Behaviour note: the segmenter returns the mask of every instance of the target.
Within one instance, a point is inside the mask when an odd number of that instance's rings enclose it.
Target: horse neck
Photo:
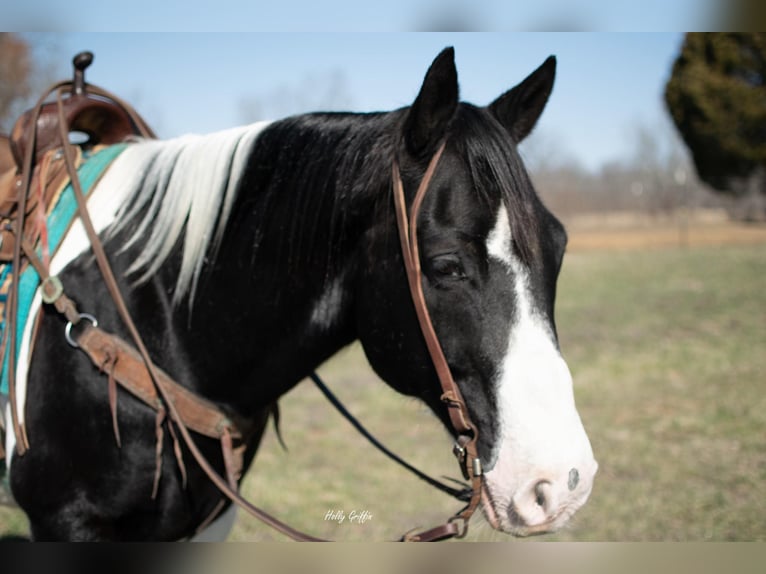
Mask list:
[[[244,174],[233,213],[214,263],[202,278],[197,300],[191,310],[190,332],[215,333],[214,340],[206,343],[208,355],[223,363],[209,369],[235,370],[239,378],[259,382],[253,400],[260,403],[277,397],[310,373],[316,366],[356,338],[353,288],[364,245],[363,236],[370,230],[383,202],[387,202],[388,178],[391,156],[387,151],[386,121],[384,115],[304,115],[272,125],[258,138]]]

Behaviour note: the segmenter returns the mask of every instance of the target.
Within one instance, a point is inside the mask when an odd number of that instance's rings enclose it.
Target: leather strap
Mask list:
[[[457,436],[457,441],[453,450],[457,457],[464,477],[472,482],[472,494],[469,504],[451,519],[449,528],[428,530],[429,536],[465,536],[468,521],[481,501],[482,483],[482,471],[477,449],[478,430],[471,420],[460,390],[454,380],[435,331],[426,304],[422,286],[422,277],[417,236],[417,222],[422,203],[446,145],[444,141],[434,154],[418,187],[408,216],[406,206],[403,184],[397,161],[392,165],[394,196],[399,237],[411,295],[421,330],[434,367],[442,388],[442,398],[448,409],[448,415]],[[453,528],[459,522],[463,522],[463,529]]]
[[[163,402],[159,397],[145,364],[134,348],[119,337],[103,330],[94,324],[88,324],[78,330],[75,343],[108,378],[110,385],[110,407],[114,418],[115,438],[120,446],[119,432],[116,420],[116,396],[112,397],[111,382],[118,383],[133,395],[157,411],[164,410]],[[240,421],[235,422],[213,403],[192,392],[175,381],[162,370],[157,368],[157,375],[163,382],[182,416],[184,424],[194,431],[205,436],[220,440],[228,457],[227,472],[228,477],[241,477],[245,442],[241,429],[248,427]],[[82,325],[84,316],[80,314],[75,304],[57,284],[58,280],[50,275],[47,267],[38,256],[29,240],[25,237],[21,240],[23,253],[40,277],[43,300],[57,309],[73,325]]]
[[[156,408],[161,405],[160,398],[142,359],[133,347],[120,338],[103,330],[97,326],[86,325],[76,340],[77,344],[104,373],[112,377],[132,394],[147,404]],[[184,425],[196,432],[208,437],[221,439],[225,432],[229,432],[231,439],[237,441],[243,438],[242,433],[230,418],[223,414],[217,406],[192,392],[175,381],[162,370],[158,368],[156,373],[182,417]]]
[[[16,439],[16,447],[18,455],[23,455],[29,447],[29,443],[25,426],[21,424],[18,412],[18,405],[15,387],[16,383],[16,351],[17,343],[16,330],[18,311],[18,298],[19,280],[13,280],[8,297],[8,324],[4,336],[3,349],[9,348],[8,363],[9,397],[12,426]],[[18,201],[16,228],[21,235],[25,227],[27,198],[31,185],[35,155],[37,121],[44,102],[52,92],[68,84],[68,82],[58,82],[52,86],[40,97],[31,111],[30,118],[30,124],[27,140],[29,144],[25,151],[23,158],[21,176],[21,188]],[[17,240],[14,245],[12,260],[13,270],[17,272],[21,269],[22,242]]]
[[[462,537],[461,532],[456,522],[448,522],[446,523],[418,533],[414,532],[408,533],[403,536],[401,541],[406,542],[436,542],[446,540],[455,537]]]
[[[342,403],[315,372],[309,376],[325,397],[352,426],[377,449],[389,458],[431,486],[459,500],[466,502],[470,500],[473,491],[463,483],[454,479],[447,478],[463,488],[456,488],[431,477],[412,465],[390,450],[371,434],[362,424]]]

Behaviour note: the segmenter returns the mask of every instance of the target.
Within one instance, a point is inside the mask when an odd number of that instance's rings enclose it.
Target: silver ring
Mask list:
[[[92,327],[98,327],[98,321],[93,315],[86,313],[80,313],[78,317],[77,323],[74,323],[71,321],[68,322],[65,328],[65,337],[68,344],[74,348],[80,348],[79,344],[72,338],[71,334],[71,330],[73,325],[79,323],[83,319],[87,320],[91,323]]]

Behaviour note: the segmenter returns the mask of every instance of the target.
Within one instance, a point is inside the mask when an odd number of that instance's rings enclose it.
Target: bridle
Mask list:
[[[398,162],[394,161],[392,170],[393,190],[399,238],[411,296],[426,345],[442,389],[441,400],[446,404],[450,421],[457,437],[453,450],[465,479],[470,481],[472,490],[470,502],[465,508],[449,519],[446,524],[417,535],[421,539],[429,535],[443,534],[443,538],[466,535],[468,522],[479,504],[482,494],[482,467],[477,451],[478,431],[471,419],[459,388],[455,382],[433,326],[423,293],[417,231],[417,221],[422,203],[446,144],[444,141],[432,157],[417,190],[408,215],[406,208],[403,183],[399,169]]]
[[[176,427],[185,445],[207,476],[226,497],[255,517],[296,541],[323,541],[292,528],[244,499],[237,491],[237,485],[229,470],[233,454],[229,429],[219,429],[228,480],[223,478],[212,466],[198,448],[189,430],[188,415],[182,414],[177,405],[180,386],[155,366],[126,305],[103,247],[91,220],[75,166],[74,147],[68,140],[68,126],[62,110],[62,90],[72,87],[72,82],[61,82],[54,85],[45,95],[56,92],[61,146],[80,216],[105,284],[119,314],[132,339],[132,346],[97,328],[86,324],[78,341],[83,344],[92,334],[103,335],[112,346],[128,348],[123,356],[129,356],[135,366],[129,376],[141,378],[141,385],[152,388],[160,412],[165,413]],[[418,188],[408,215],[405,202],[403,185],[397,161],[392,162],[393,190],[398,230],[409,288],[421,330],[442,389],[441,399],[445,404],[457,439],[453,451],[457,458],[463,475],[471,484],[470,501],[465,507],[441,525],[419,532],[407,532],[400,541],[437,541],[466,535],[469,521],[482,497],[482,467],[477,452],[478,431],[472,422],[460,391],[453,378],[433,327],[423,293],[417,234],[417,219],[424,198],[445,146],[443,142],[432,158]],[[65,293],[57,277],[51,275],[23,235],[24,201],[31,185],[34,164],[36,119],[45,97],[39,100],[28,126],[27,140],[31,145],[26,149],[19,187],[20,221],[16,221],[12,231],[21,237],[14,245],[13,269],[19,270],[23,254],[40,275],[43,300],[52,306],[68,320],[70,327],[90,317],[78,312],[73,301]],[[12,420],[17,440],[17,451],[21,456],[29,446],[24,426],[18,419],[14,389],[15,379],[15,329],[11,331],[10,396]],[[94,86],[87,86],[121,105],[138,127],[146,125],[132,108],[108,92]],[[13,290],[10,318],[15,321],[15,303],[18,297]],[[116,369],[108,372],[111,394]],[[92,353],[88,353],[100,369],[105,368]],[[221,415],[221,420],[229,422],[227,417]]]

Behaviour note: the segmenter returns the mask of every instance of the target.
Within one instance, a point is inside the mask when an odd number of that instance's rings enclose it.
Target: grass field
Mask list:
[[[563,538],[582,540],[766,540],[766,322],[766,250],[763,245],[677,250],[572,255],[564,272],[558,309],[562,345],[574,374],[578,404],[602,467],[590,502]]]
[[[542,540],[635,541],[660,540],[766,540],[766,243],[758,241],[691,241],[688,249],[670,243],[630,243],[617,250],[585,242],[575,234],[560,279],[557,314],[562,349],[573,373],[577,403],[601,468],[590,500],[563,532],[544,536]],[[289,450],[283,451],[270,431],[253,469],[245,479],[243,494],[294,526],[320,536],[344,540],[391,540],[411,528],[437,525],[456,510],[459,504],[426,486],[379,455],[335,413],[310,382],[303,383],[281,401],[283,434]],[[446,434],[417,402],[395,395],[369,371],[359,347],[351,347],[319,371],[355,414],[393,449],[435,475],[457,475]],[[241,541],[284,540],[254,519],[241,514],[230,539]],[[476,516],[468,540],[509,540],[494,532]],[[0,531],[24,531],[23,521],[15,511],[0,511]],[[330,518],[333,511],[345,513],[343,524]]]

